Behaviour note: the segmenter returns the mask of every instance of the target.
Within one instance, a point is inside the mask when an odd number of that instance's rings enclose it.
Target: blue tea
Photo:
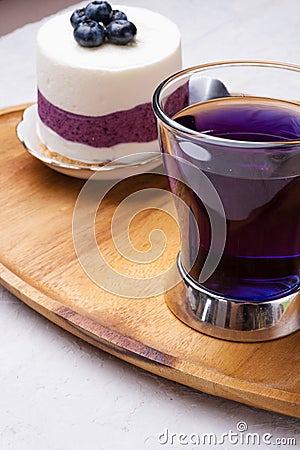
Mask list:
[[[224,171],[208,167],[203,170],[203,164],[193,157],[186,154],[179,148],[177,154],[200,168],[214,185],[224,206],[227,226],[227,235],[224,253],[216,270],[203,285],[206,289],[225,296],[243,300],[249,299],[259,301],[281,297],[299,288],[300,262],[300,161],[294,153],[291,158],[286,140],[296,140],[300,138],[300,105],[287,102],[251,97],[230,97],[224,99],[212,100],[187,107],[175,115],[173,119],[188,128],[202,133],[232,141],[256,142],[280,142],[284,144],[281,152],[272,153],[272,149],[262,147],[254,152],[261,152],[261,159],[253,156],[253,160],[246,157],[240,173],[233,170],[234,174],[230,172],[230,160],[226,161],[226,151],[231,152],[231,145],[222,147],[224,166]],[[195,262],[188,271],[193,278],[197,280],[207,256],[211,241],[211,226],[207,212],[200,198],[191,190],[175,180],[170,181],[171,189],[187,203],[196,220],[200,236],[200,242]],[[193,247],[195,230],[184,225],[187,235],[182,236],[182,248],[183,262],[187,261],[190,252],[196,252]],[[272,167],[272,174],[268,173],[268,166]],[[243,152],[242,146],[237,151]],[[249,148],[245,151],[249,154]]]

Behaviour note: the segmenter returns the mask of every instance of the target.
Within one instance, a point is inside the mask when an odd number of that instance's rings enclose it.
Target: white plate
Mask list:
[[[87,179],[96,172],[98,173],[97,179],[110,180],[123,178],[137,174],[143,171],[147,172],[162,164],[161,156],[153,152],[153,157],[135,164],[122,162],[122,158],[109,162],[106,166],[92,165],[81,165],[74,163],[62,162],[47,156],[41,151],[40,144],[36,129],[37,115],[37,105],[34,104],[25,109],[23,116],[23,120],[19,123],[16,130],[18,138],[23,144],[27,151],[36,158],[51,168],[66,175],[82,179]]]

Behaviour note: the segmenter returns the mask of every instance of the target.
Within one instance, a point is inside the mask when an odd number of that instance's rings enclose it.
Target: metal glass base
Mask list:
[[[165,294],[166,303],[171,310],[182,322],[199,331],[211,336],[232,341],[249,342],[267,341],[288,335],[300,329],[300,295],[299,291],[279,299],[262,302],[239,301],[215,295],[200,287],[188,274],[182,264],[180,254],[177,262],[182,281]]]

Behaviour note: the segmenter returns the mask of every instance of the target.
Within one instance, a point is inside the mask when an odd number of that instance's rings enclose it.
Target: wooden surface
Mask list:
[[[76,200],[84,182],[61,175],[44,166],[26,153],[16,137],[15,128],[22,116],[22,106],[3,110],[0,116],[0,133],[1,189],[0,200],[1,216],[0,281],[9,290],[31,307],[55,323],[95,346],[149,371],[208,393],[300,418],[300,357],[299,353],[300,333],[270,342],[251,344],[226,342],[205,336],[189,328],[176,319],[166,307],[163,296],[147,299],[128,299],[105,292],[89,279],[78,262],[72,240],[72,216]],[[156,275],[175,260],[179,245],[179,235],[175,221],[158,210],[150,210],[137,216],[130,226],[130,236],[136,248],[145,251],[150,246],[147,237],[152,228],[164,229],[168,242],[164,254],[153,264],[133,265],[116,253],[109,233],[112,214],[120,201],[140,187],[154,187],[152,176],[146,175],[135,179],[133,183],[121,183],[106,199],[97,216],[95,231],[99,245],[107,256],[108,261],[123,273],[134,273],[141,277],[146,274]],[[161,177],[156,183],[157,187],[166,188],[166,182]]]

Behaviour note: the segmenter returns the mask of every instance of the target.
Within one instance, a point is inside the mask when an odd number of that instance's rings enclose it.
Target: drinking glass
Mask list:
[[[178,262],[178,268],[182,281],[166,293],[166,302],[174,314],[188,325],[211,336],[238,341],[257,341],[275,339],[300,329],[299,301],[300,273],[300,66],[258,61],[230,61],[202,65],[183,70],[169,77],[158,86],[153,97],[153,107],[157,118],[162,155],[166,172],[177,209],[182,239]],[[181,209],[182,199],[187,207]]]

